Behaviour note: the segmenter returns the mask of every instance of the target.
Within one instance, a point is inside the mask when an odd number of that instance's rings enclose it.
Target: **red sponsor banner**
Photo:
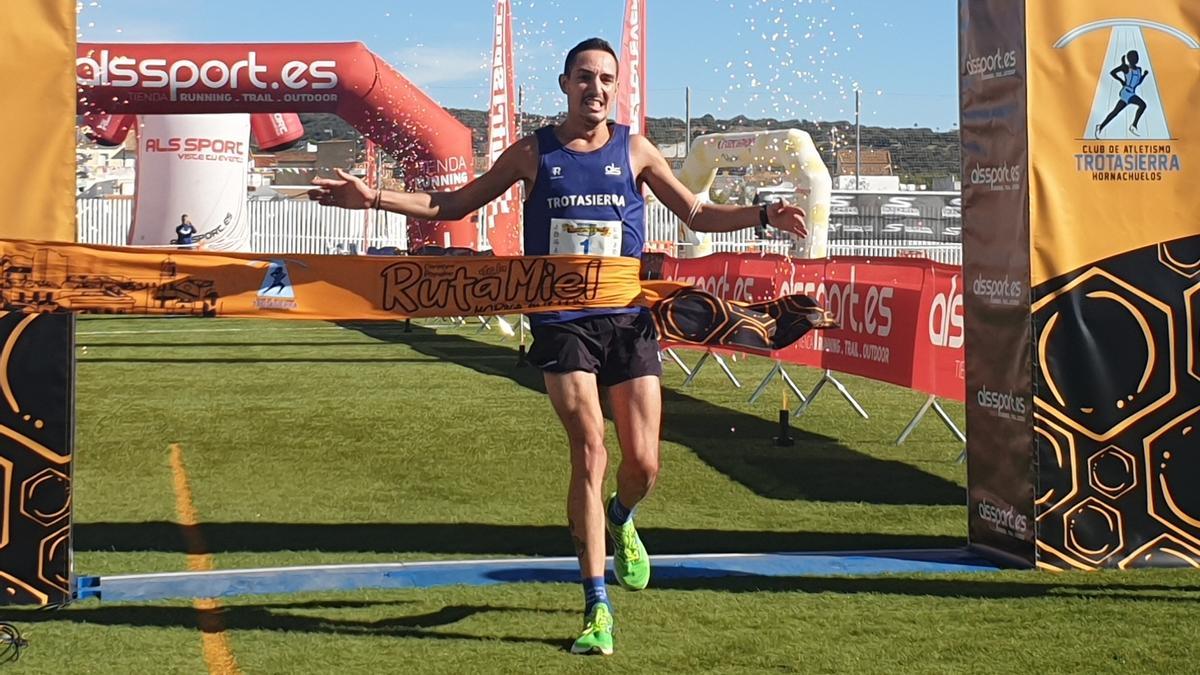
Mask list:
[[[780,354],[783,360],[811,364],[814,359],[810,354],[793,358],[789,351],[819,351],[821,367],[841,372],[861,375],[903,386],[912,386],[918,323],[925,277],[922,261],[898,259],[881,264],[873,259],[848,258],[822,261],[813,266],[800,264],[790,287],[801,290],[829,309],[839,322],[840,328],[826,331],[820,339],[804,344],[797,344]],[[824,270],[820,278],[813,278],[822,265]]]
[[[624,15],[623,30],[619,58],[617,123],[629,125],[632,134],[643,134],[645,127],[646,92],[646,4],[647,0],[627,0]]]
[[[918,339],[918,352],[914,360],[921,366],[915,371],[913,389],[958,401],[965,401],[965,366],[964,277],[961,267],[927,262],[927,281],[922,303],[922,316],[919,320],[918,332],[924,326],[924,340]]]
[[[507,0],[497,0],[493,29],[493,52],[490,82],[490,100],[488,124],[489,134],[488,152],[490,165],[494,165],[501,155],[517,138],[516,109],[515,98],[511,3]],[[514,184],[498,198],[485,206],[484,215],[489,243],[496,255],[520,255],[522,249],[518,187]]]
[[[838,258],[823,260],[794,259],[776,255],[719,254],[693,259],[667,259],[663,267],[664,278],[688,283],[724,299],[742,302],[760,302],[792,294],[809,295],[838,318],[841,328],[810,332],[795,344],[770,356],[788,362],[867,377],[958,401],[964,401],[962,278],[961,269],[916,258]]]
[[[768,301],[780,297],[779,284],[790,271],[793,265],[791,260],[782,256],[770,255],[750,257],[740,254],[720,253],[693,259],[666,258],[663,268],[663,278],[686,283],[723,299],[747,303]]]

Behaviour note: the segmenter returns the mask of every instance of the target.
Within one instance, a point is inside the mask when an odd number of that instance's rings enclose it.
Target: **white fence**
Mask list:
[[[407,248],[406,220],[402,215],[330,208],[310,201],[295,200],[291,201],[251,201],[247,203],[247,219],[251,232],[251,253],[300,253],[323,254],[343,252],[360,252],[364,245],[364,231],[368,234],[365,246]],[[77,199],[77,236],[80,243],[112,245],[125,245],[132,216],[133,199]]]
[[[947,244],[921,241],[885,243],[835,240],[829,242],[828,247],[830,256],[901,257],[923,257],[946,264],[962,265],[962,244]],[[789,254],[791,244],[785,239],[754,239],[754,228],[746,228],[738,231],[725,233],[714,233],[711,238],[713,252],[740,252]],[[654,243],[671,242],[677,250],[688,246],[677,242],[679,220],[660,202],[650,202],[646,207],[647,241]]]
[[[863,244],[848,242],[829,242],[829,252],[830,256],[860,256],[882,258],[907,257],[922,257],[941,263],[962,266],[962,245],[950,244],[914,243],[908,244]]]
[[[314,202],[296,200],[292,201],[248,201],[248,223],[250,227],[252,253],[313,253],[360,252],[364,244],[364,230],[369,234],[365,246],[407,248],[406,221],[403,216],[387,213],[372,213],[324,207]],[[81,243],[125,245],[132,216],[133,199],[77,199],[77,238]],[[943,263],[962,265],[962,245],[921,242],[868,243],[830,241],[829,252],[835,256],[902,257],[921,256]],[[713,234],[712,241],[713,252],[755,252],[788,254],[787,240],[755,240],[753,227],[735,232]],[[678,219],[659,202],[650,202],[646,208],[647,242],[678,246]]]
[[[653,244],[675,244],[678,239],[678,232],[679,220],[667,208],[657,201],[646,203],[645,213],[646,229],[646,241]]]
[[[133,201],[129,199],[78,199],[76,213],[77,241],[81,243],[109,245],[126,245],[128,238],[128,234],[132,218],[132,209]]]

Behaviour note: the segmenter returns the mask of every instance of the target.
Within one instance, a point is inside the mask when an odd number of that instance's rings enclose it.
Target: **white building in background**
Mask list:
[[[136,166],[136,142],[130,139],[120,146],[104,146],[92,143],[81,137],[76,147],[77,178],[77,198],[95,198],[114,195],[133,195],[134,185]]]
[[[863,175],[856,178],[854,175],[840,175],[833,178],[833,189],[851,191],[893,192],[905,189],[901,184],[899,176],[885,175]]]

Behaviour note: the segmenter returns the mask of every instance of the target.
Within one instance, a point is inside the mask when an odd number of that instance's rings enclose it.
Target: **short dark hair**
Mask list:
[[[614,60],[618,60],[615,50],[609,42],[599,37],[593,37],[580,42],[567,53],[564,64],[563,75],[570,75],[571,69],[578,55],[582,52],[592,50],[597,50],[604,51],[613,56]]]

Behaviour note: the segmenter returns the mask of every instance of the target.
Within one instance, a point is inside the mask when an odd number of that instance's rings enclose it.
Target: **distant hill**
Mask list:
[[[933,177],[956,176],[961,172],[958,131],[937,131],[927,128],[893,128],[864,126],[861,131],[862,148],[884,149],[890,151],[896,170],[905,182],[929,182]],[[755,119],[740,115],[729,119],[720,119],[710,114],[692,119],[692,136],[722,132],[736,132],[794,128],[807,132],[813,138],[827,165],[832,168],[835,136],[841,148],[852,147],[854,140],[853,123],[845,121],[821,123],[798,119],[779,120],[772,118]],[[335,114],[301,114],[306,134],[305,140],[359,139],[359,133]],[[657,144],[676,143],[685,139],[685,123],[680,117],[647,118],[647,136]],[[449,109],[453,115],[472,130],[475,154],[483,154],[486,146],[486,111],[465,109]],[[526,115],[523,121],[524,133],[551,122],[557,118],[536,115]]]

